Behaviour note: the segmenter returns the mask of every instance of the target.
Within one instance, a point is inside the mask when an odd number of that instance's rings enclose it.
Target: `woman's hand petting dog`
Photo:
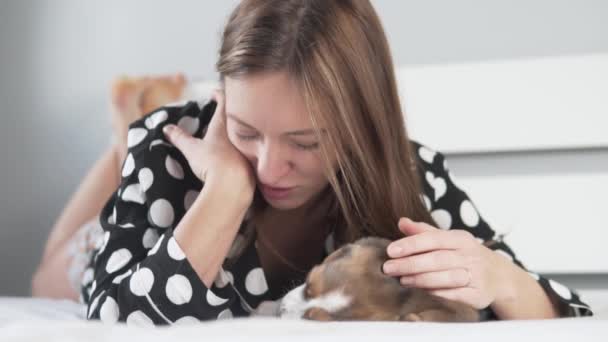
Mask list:
[[[503,273],[507,260],[477,241],[473,235],[464,230],[442,230],[423,222],[415,222],[407,218],[401,218],[398,223],[399,229],[407,236],[391,243],[386,249],[390,259],[383,265],[383,271],[389,275],[399,277],[401,284],[405,286],[424,289],[434,295],[467,304],[477,309],[482,309],[492,304],[503,291],[500,286]]]

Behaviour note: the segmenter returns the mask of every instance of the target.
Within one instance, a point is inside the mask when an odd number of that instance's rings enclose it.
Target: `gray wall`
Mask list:
[[[0,295],[28,295],[29,278],[39,260],[45,240],[55,219],[85,173],[109,141],[108,91],[110,80],[119,73],[136,74],[182,71],[190,75],[215,77],[213,69],[221,28],[230,10],[238,1],[164,1],[0,0],[0,176]],[[608,51],[608,2],[597,0],[440,1],[432,0],[408,1],[374,0],[374,4],[383,21],[397,65],[435,63],[562,55]],[[589,168],[607,170],[608,150],[511,153],[500,155],[448,155],[454,174],[534,172],[538,169],[572,167],[572,162]],[[607,284],[605,275],[572,276],[558,275],[568,284],[578,287],[597,287]]]

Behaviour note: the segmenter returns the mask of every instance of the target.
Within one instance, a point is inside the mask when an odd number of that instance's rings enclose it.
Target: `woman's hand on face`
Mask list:
[[[176,125],[168,125],[164,127],[163,131],[170,142],[184,154],[193,172],[199,179],[207,184],[211,183],[220,182],[224,185],[234,187],[235,191],[244,191],[253,196],[256,184],[252,168],[247,160],[234,146],[228,138],[226,127],[225,102],[223,90],[218,89],[213,92],[212,98],[218,103],[203,139],[196,138],[191,136]]]
[[[431,294],[448,299],[466,303],[477,309],[483,309],[495,301],[498,294],[501,276],[502,265],[497,254],[476,240],[474,236],[468,232],[460,229],[448,230],[442,230],[423,222],[415,222],[407,218],[401,218],[398,223],[399,229],[407,236],[391,243],[387,249],[389,260],[384,264],[383,269],[386,274],[399,277],[402,285],[406,286],[426,289]]]

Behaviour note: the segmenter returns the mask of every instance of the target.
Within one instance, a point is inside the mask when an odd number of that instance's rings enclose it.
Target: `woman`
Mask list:
[[[491,250],[478,243],[497,238],[463,191],[453,183],[443,155],[407,138],[389,48],[379,20],[369,1],[244,0],[233,11],[223,33],[217,69],[220,75],[220,89],[206,102],[162,107],[130,125],[127,157],[122,170],[120,186],[101,211],[104,240],[94,254],[82,292],[90,319],[138,324],[171,324],[248,315],[265,300],[277,300],[292,286],[301,282],[308,271],[333,249],[362,236],[373,235],[395,240],[387,250],[391,258],[384,266],[385,273],[400,278],[405,286],[423,287],[436,295],[465,302],[499,319],[560,317],[592,314],[575,293],[553,281],[526,271],[505,243],[498,239]]]

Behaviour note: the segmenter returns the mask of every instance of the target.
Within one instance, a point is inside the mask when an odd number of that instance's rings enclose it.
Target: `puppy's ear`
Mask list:
[[[332,314],[325,310],[320,308],[311,308],[306,311],[303,316],[304,319],[319,321],[330,321],[334,320],[334,318]]]

